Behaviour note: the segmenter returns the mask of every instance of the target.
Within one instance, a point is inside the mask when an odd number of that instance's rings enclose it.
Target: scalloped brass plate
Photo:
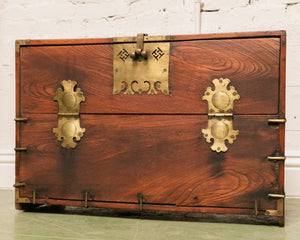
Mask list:
[[[155,95],[159,92],[165,95],[169,95],[169,86],[168,82],[169,68],[170,42],[147,42],[151,41],[151,37],[143,36],[143,39],[132,38],[124,39],[116,39],[113,48],[113,70],[114,74],[113,95],[118,94],[121,92],[128,95],[132,95],[136,93],[143,94],[141,93],[146,93],[150,95]],[[145,54],[144,58],[140,56],[132,59],[132,53],[134,54],[139,46],[142,45],[143,50]],[[166,41],[170,38],[167,36],[163,36],[159,39],[162,41]],[[122,43],[125,41],[131,41],[136,40],[137,42],[129,43]]]
[[[232,85],[228,91],[227,87],[231,80],[221,78],[219,79],[215,79],[211,82],[215,85],[215,91],[210,87],[207,88],[202,99],[208,101],[208,127],[202,130],[203,135],[206,140],[210,144],[213,138],[213,144],[211,147],[212,151],[221,152],[225,152],[229,149],[225,144],[226,139],[231,145],[236,138],[239,133],[239,130],[234,130],[232,125],[233,109],[233,104],[234,100],[239,100],[240,96]]]
[[[63,88],[58,88],[54,97],[54,101],[58,102],[59,111],[58,116],[58,127],[53,129],[53,131],[58,140],[62,142],[61,145],[62,147],[67,149],[74,148],[78,145],[73,140],[79,141],[83,135],[84,131],[85,133],[85,128],[80,128],[80,118],[79,114],[80,108],[80,103],[85,101],[85,96],[84,98],[83,93],[80,88],[76,88],[78,82],[69,80],[63,80],[61,84]]]

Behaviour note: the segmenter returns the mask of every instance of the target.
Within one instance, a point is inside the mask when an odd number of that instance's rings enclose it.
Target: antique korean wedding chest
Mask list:
[[[95,39],[43,40],[16,40],[16,178],[15,189],[17,210],[44,204],[133,210],[145,212],[177,212],[198,213],[205,218],[205,214],[239,215],[258,223],[271,222],[282,226],[284,222],[284,159],[285,103],[285,53],[286,37],[284,31],[193,35],[171,36],[148,36],[141,33],[134,37]]]

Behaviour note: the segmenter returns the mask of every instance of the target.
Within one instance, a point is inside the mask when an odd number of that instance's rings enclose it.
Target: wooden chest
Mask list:
[[[191,212],[202,214],[238,214],[252,218],[258,222],[274,220],[280,225],[284,225],[284,158],[285,104],[285,49],[286,39],[284,31],[240,33],[153,37],[141,35],[125,38],[57,40],[16,40],[16,208],[22,209],[43,204],[94,207],[143,211]]]

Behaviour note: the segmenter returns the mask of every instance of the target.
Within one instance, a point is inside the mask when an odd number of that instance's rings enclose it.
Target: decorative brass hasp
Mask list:
[[[210,86],[207,88],[202,99],[208,101],[208,129],[202,129],[203,135],[208,143],[211,143],[211,139],[215,140],[212,146],[211,145],[211,150],[218,152],[226,152],[228,149],[225,143],[226,139],[231,145],[236,138],[239,133],[239,130],[233,130],[232,122],[233,112],[233,101],[239,99],[240,96],[232,85],[228,91],[227,87],[231,80],[221,78],[219,79],[215,79],[211,82],[215,85],[215,90],[212,90]]]
[[[169,95],[168,75],[169,73],[169,60],[170,42],[166,41],[170,38],[167,36],[149,37],[145,34],[138,34],[137,37],[119,38],[114,39],[113,58],[114,79],[113,94],[118,94],[124,90],[124,94],[131,95],[137,93],[141,94],[146,92],[150,95],[156,95],[159,91],[165,95]]]
[[[68,80],[63,80],[61,84],[63,88],[58,88],[54,97],[54,101],[58,102],[59,111],[58,116],[58,127],[53,129],[55,135],[59,141],[62,141],[61,146],[68,149],[75,148],[77,144],[73,140],[79,141],[86,129],[80,127],[80,120],[79,116],[80,104],[81,102],[85,101],[85,98],[81,89],[76,87],[78,82],[74,81]]]

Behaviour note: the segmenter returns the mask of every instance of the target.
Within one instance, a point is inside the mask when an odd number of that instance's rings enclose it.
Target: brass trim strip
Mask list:
[[[284,156],[276,156],[278,157],[274,156],[268,156],[268,160],[273,161],[275,161],[280,160],[278,161],[283,161],[287,158]]]
[[[139,211],[143,211],[143,196],[144,195],[140,194],[139,199]]]
[[[85,195],[85,202],[84,207],[87,208],[88,206],[88,192],[86,192]]]
[[[36,190],[33,190],[33,198],[32,203],[35,204],[36,204]]]
[[[232,117],[233,115],[233,113],[208,113],[208,116],[213,117]]]
[[[258,216],[258,200],[255,200],[255,204],[254,208],[255,212],[255,216]]]
[[[21,117],[19,118],[18,118],[13,119],[17,122],[27,122],[28,120],[28,118],[22,117],[24,118]]]
[[[285,198],[285,195],[279,194],[268,194],[268,197],[277,198]]]
[[[79,116],[79,113],[58,113],[58,116]]]
[[[13,149],[17,152],[24,151],[26,152],[27,150],[27,148],[19,147],[17,147]]]
[[[286,121],[286,119],[268,119],[268,122],[271,123],[285,123]]]

